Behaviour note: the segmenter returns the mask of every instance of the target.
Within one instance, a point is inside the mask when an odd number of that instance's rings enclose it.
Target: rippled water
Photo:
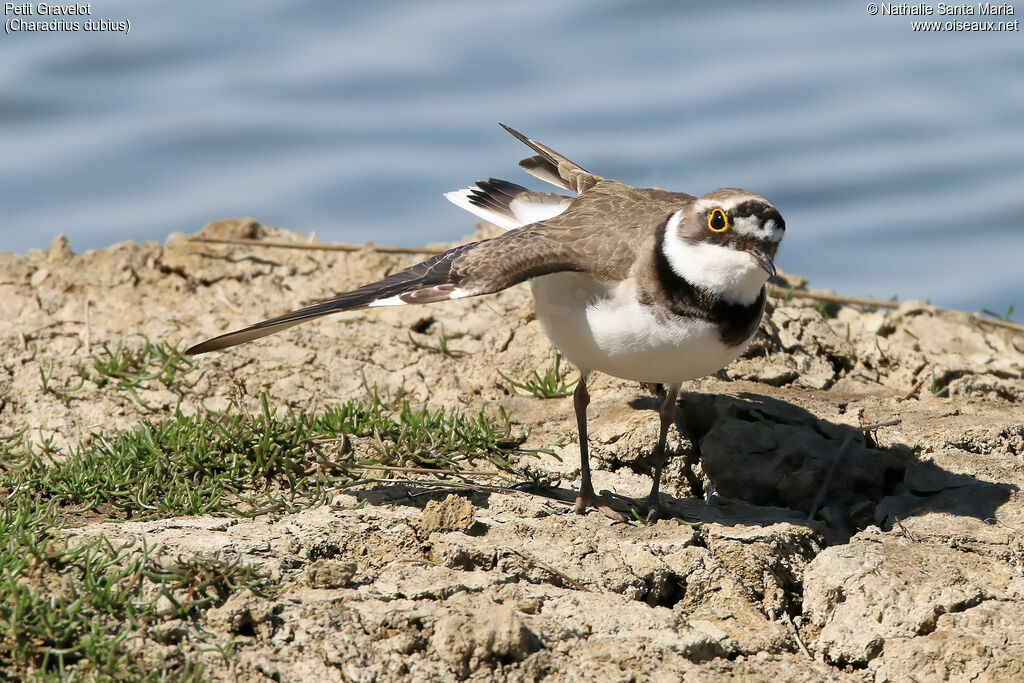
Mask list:
[[[495,125],[505,121],[606,177],[700,194],[719,186],[739,186],[764,194],[780,208],[790,227],[778,261],[784,269],[810,276],[813,285],[855,294],[921,299],[970,309],[1024,307],[1024,41],[1021,33],[914,33],[908,17],[869,16],[861,3],[516,2],[342,3],[319,0],[285,3],[262,0],[239,5],[193,2],[94,2],[92,18],[131,19],[130,34],[22,34],[0,37],[0,249],[23,252],[65,232],[76,252],[126,239],[161,240],[173,230],[194,231],[210,220],[243,214],[332,241],[414,244],[456,238],[471,231],[473,219],[442,199],[440,193],[492,175],[539,187],[515,166],[528,151]]]

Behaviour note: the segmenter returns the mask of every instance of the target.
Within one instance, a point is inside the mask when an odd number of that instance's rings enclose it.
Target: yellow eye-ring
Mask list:
[[[730,225],[727,217],[723,210],[716,208],[711,213],[708,218],[708,226],[710,230],[716,233],[720,233],[726,231]]]

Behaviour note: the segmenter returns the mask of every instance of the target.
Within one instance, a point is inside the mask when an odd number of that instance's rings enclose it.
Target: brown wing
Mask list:
[[[377,306],[427,303],[496,292],[536,276],[562,271],[586,270],[586,265],[571,248],[541,233],[519,228],[494,239],[460,246],[378,281],[332,298],[203,342],[188,349],[186,353],[192,355],[226,348],[267,336],[312,319],[339,312]]]
[[[452,298],[457,286],[453,274],[454,263],[463,255],[483,243],[478,242],[457,247],[378,281],[323,301],[256,324],[240,330],[221,335],[196,345],[186,350],[187,354],[194,355],[230,347],[269,335],[306,321],[333,313],[364,308],[376,305],[392,305],[406,303],[424,303]]]
[[[690,195],[653,189],[638,189],[610,180],[601,179],[586,193],[574,199],[565,211],[549,219],[510,231],[494,239],[482,242],[453,262],[453,273],[459,277],[458,287],[472,291],[472,295],[496,292],[533,277],[562,271],[585,272],[604,282],[616,282],[628,278],[638,254],[653,248],[658,229],[672,213],[694,200]]]
[[[652,248],[658,225],[692,196],[660,190],[637,189],[590,174],[555,152],[508,129],[540,153],[573,189],[586,186],[589,190],[574,200],[566,211],[550,219],[510,231],[493,239],[459,246],[381,280],[312,305],[206,341],[187,349],[186,354],[200,354],[254,340],[324,315],[375,306],[426,303],[497,292],[535,277],[558,272],[586,272],[607,283],[627,278],[639,252]]]
[[[694,200],[691,195],[669,192],[664,190],[635,188],[612,180],[602,179],[589,190],[574,200],[567,210],[560,214],[529,228],[542,233],[574,254],[580,269],[593,274],[596,279],[606,282],[616,282],[628,277],[639,255],[649,253],[653,248],[657,231],[669,215]]]

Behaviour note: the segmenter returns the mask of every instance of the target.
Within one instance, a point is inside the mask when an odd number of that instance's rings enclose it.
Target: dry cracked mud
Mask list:
[[[40,388],[40,372],[68,382],[91,348],[144,334],[151,340],[187,345],[383,276],[419,259],[366,249],[342,253],[199,244],[175,233],[164,245],[127,243],[75,255],[62,238],[25,256],[0,254],[0,425],[5,436],[27,427],[32,438],[65,447],[169,413],[240,402],[257,411],[261,391],[274,409],[314,408],[363,394],[368,383],[425,404],[502,408],[529,432],[528,446],[554,449],[520,463],[551,478],[548,488],[439,490],[407,483],[382,483],[340,490],[330,505],[248,519],[197,517],[136,521],[83,518],[64,531],[69,543],[98,536],[144,542],[164,557],[227,556],[259,567],[282,588],[271,596],[243,589],[193,618],[163,628],[178,634],[162,643],[136,637],[137,655],[156,670],[187,657],[205,663],[207,675],[226,680],[708,680],[1024,680],[1024,507],[1024,336],[911,301],[890,312],[841,307],[826,319],[815,301],[775,298],[752,348],[723,373],[685,385],[663,483],[669,515],[652,525],[613,524],[597,513],[577,517],[566,504],[579,480],[571,400],[511,395],[499,373],[521,378],[550,363],[550,352],[524,285],[491,297],[337,315],[202,360],[179,390],[140,390],[140,398],[87,385],[68,402]],[[645,496],[657,424],[657,398],[636,384],[600,376],[591,390],[590,426],[597,487],[634,500]],[[301,242],[303,236],[243,219],[210,224],[203,236]],[[436,344],[442,331],[455,355],[443,355],[410,340]],[[849,441],[823,497],[816,499],[844,441]],[[892,418],[901,423],[864,434],[858,427]],[[231,641],[236,653],[226,658],[210,644]]]

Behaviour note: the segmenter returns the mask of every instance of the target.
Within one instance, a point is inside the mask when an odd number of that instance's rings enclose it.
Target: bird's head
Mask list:
[[[775,274],[774,257],[785,231],[785,223],[777,209],[763,197],[741,189],[719,189],[695,199],[668,217],[662,248],[672,270],[691,284],[706,290],[732,303],[749,304],[755,300],[767,279]]]

